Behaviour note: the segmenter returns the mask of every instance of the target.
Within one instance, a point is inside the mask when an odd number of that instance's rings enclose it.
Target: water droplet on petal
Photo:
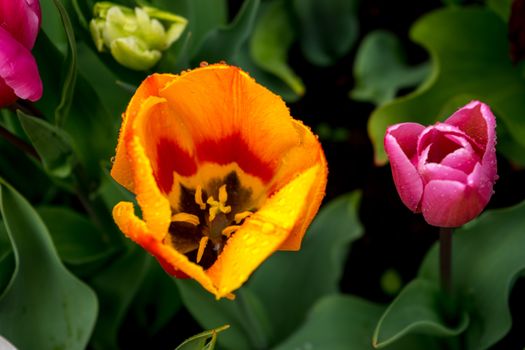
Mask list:
[[[208,62],[204,61],[203,60],[200,64],[200,67],[207,67],[209,65]]]

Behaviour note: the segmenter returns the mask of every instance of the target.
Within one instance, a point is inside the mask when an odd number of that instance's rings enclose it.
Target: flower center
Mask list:
[[[241,187],[236,173],[232,172],[221,181],[217,180],[210,181],[208,185],[209,194],[205,191],[201,185],[197,185],[195,189],[190,189],[181,185],[179,211],[172,215],[169,233],[166,237],[164,243],[168,244],[181,253],[185,254],[190,260],[206,268],[210,267],[215,261],[228,240],[241,226],[244,220],[252,214],[255,208],[249,207],[251,191]]]

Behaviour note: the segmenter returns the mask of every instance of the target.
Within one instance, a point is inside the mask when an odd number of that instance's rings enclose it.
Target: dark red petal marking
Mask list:
[[[225,165],[233,163],[237,163],[240,168],[246,173],[260,178],[264,183],[268,183],[272,178],[274,174],[274,167],[272,164],[263,162],[260,158],[249,149],[248,145],[241,135],[236,133],[219,140],[208,140],[201,143],[196,147],[198,158],[200,162],[212,162],[221,165]]]
[[[160,139],[157,146],[157,166],[154,173],[159,188],[165,193],[170,193],[173,183],[173,172],[177,172],[180,176],[193,176],[197,171],[197,166],[193,157],[181,148],[174,141],[167,139]]]

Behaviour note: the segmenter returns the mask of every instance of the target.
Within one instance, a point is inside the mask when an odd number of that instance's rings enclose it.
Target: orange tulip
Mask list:
[[[132,202],[120,202],[113,208],[113,217],[122,232],[154,255],[168,273],[177,277],[186,276],[193,278],[218,298],[234,296],[230,293],[240,287],[260,264],[276,250],[298,250],[307,227],[317,212],[324,194],[327,176],[327,164],[320,144],[309,128],[291,117],[283,101],[238,68],[223,63],[198,68],[180,75],[156,74],[149,76],[137,90],[124,114],[115,159],[111,173],[115,180],[135,194],[142,211],[142,219],[135,215]]]

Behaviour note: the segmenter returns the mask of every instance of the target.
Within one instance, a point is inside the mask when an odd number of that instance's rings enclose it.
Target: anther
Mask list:
[[[196,203],[198,204],[201,210],[202,210],[206,209],[206,205],[203,201],[202,196],[202,187],[199,185],[197,185],[194,198]]]
[[[197,226],[201,223],[200,222],[199,218],[195,215],[182,212],[174,214],[171,218],[171,221],[176,222],[184,222]]]
[[[235,214],[234,219],[237,224],[241,223],[241,221],[242,221],[253,214],[251,211],[246,211],[242,212]]]
[[[196,261],[198,264],[201,260],[209,238],[208,236],[203,236],[200,241],[199,244],[196,260]]]
[[[232,226],[228,226],[222,230],[222,235],[227,236],[225,237],[229,238],[231,234],[237,231],[241,226],[239,225],[230,225]]]

